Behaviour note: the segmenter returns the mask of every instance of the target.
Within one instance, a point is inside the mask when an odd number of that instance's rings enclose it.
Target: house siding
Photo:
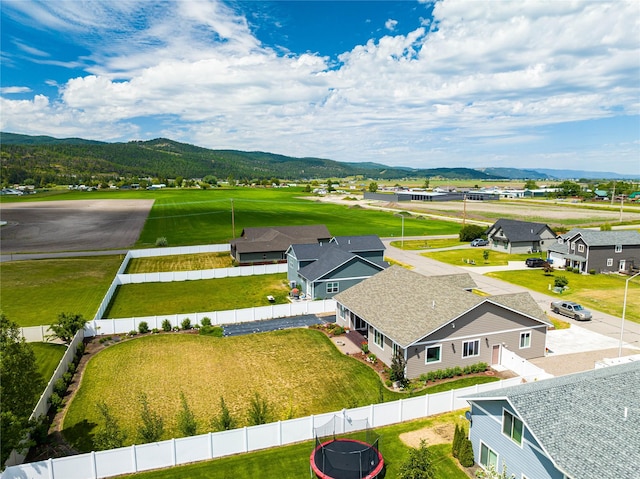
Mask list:
[[[407,357],[407,377],[414,378],[430,371],[449,368],[458,366],[462,367],[480,362],[490,364],[493,345],[500,345],[514,352],[524,359],[529,359],[544,356],[546,345],[546,325],[515,312],[501,308],[490,303],[485,303],[465,315],[445,325],[408,348]],[[463,342],[479,339],[479,355],[462,358]],[[442,344],[441,353],[441,361],[425,364],[426,350],[427,346],[434,346]],[[527,331],[531,332],[530,347],[520,349],[520,334]]]
[[[618,253],[615,252],[615,245],[603,247],[591,247],[589,250],[588,270],[593,269],[597,272],[615,272],[619,270],[619,264],[621,260],[625,260],[625,266],[624,270],[628,271],[634,266],[640,265],[640,245],[626,245],[622,246],[622,251]],[[612,257],[613,261],[613,266],[607,266],[607,259]]]
[[[275,263],[281,263],[286,261],[284,251],[274,251],[270,252],[248,253],[238,253],[237,261],[242,265],[258,264]]]
[[[315,299],[326,299],[331,298],[336,294],[366,279],[379,272],[380,268],[376,267],[369,263],[355,257],[354,259],[332,271],[328,274],[314,282],[314,291]],[[327,282],[339,282],[339,291],[334,293],[327,292]]]
[[[502,432],[502,414],[505,409],[518,416],[506,401],[502,400],[472,402],[471,413],[472,420],[469,430],[469,437],[473,446],[475,462],[479,465],[480,457],[480,447],[481,441],[498,454],[498,470],[502,471],[502,465],[506,464],[509,478],[513,473],[519,479],[523,474],[529,479],[563,479],[563,474],[555,467],[550,459],[543,453],[542,449],[525,425],[523,435],[522,446],[520,446]]]

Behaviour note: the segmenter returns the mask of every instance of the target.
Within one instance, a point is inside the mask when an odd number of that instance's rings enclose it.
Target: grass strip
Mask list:
[[[119,318],[199,312],[229,310],[270,305],[267,295],[274,296],[274,304],[285,304],[288,300],[289,287],[285,273],[279,274],[262,275],[164,283],[146,283],[122,285],[117,290],[105,315],[106,318]]]
[[[51,343],[35,342],[30,344],[36,357],[36,361],[39,371],[46,383],[49,381],[63,356],[66,350],[66,345]]]
[[[126,271],[127,274],[146,273],[176,271],[190,271],[232,267],[233,265],[233,259],[228,251],[223,253],[205,253],[178,255],[173,255],[139,258],[134,258],[129,261]]]

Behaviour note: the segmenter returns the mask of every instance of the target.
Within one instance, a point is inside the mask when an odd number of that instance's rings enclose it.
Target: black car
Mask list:
[[[541,258],[527,258],[525,261],[526,266],[529,267],[533,268],[538,267],[543,267],[547,265],[547,261]]]

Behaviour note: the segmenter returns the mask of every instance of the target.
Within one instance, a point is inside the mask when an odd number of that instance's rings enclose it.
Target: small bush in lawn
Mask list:
[[[236,426],[236,420],[232,416],[225,402],[223,397],[220,397],[220,414],[212,419],[211,424],[212,428],[216,431],[221,431],[234,429]]]
[[[199,334],[202,335],[217,337],[223,337],[223,328],[219,326],[202,326],[199,331]]]
[[[54,392],[53,392],[50,398],[50,402],[51,406],[54,410],[58,411],[61,409],[63,402],[62,398],[58,393]]]
[[[589,269],[588,273],[591,275],[595,275],[596,274],[596,270],[594,269]]]
[[[67,388],[67,384],[64,380],[63,378],[60,378],[55,381],[53,391],[54,389],[54,393],[61,397],[63,397],[66,392]]]
[[[568,285],[568,279],[564,276],[559,276],[554,279],[554,286],[559,288],[563,288]]]
[[[181,325],[183,330],[188,330],[192,328],[191,322],[189,318],[186,318],[182,320]]]
[[[138,326],[138,330],[140,334],[144,334],[149,332],[149,326],[147,322],[145,321],[141,321]]]
[[[162,326],[163,331],[168,332],[172,330],[172,326],[171,322],[167,319],[163,320],[161,327]]]
[[[153,328],[152,331],[153,334],[155,334],[159,333],[159,329],[157,328]]]
[[[155,243],[156,247],[167,247],[168,245],[168,241],[166,237],[158,237]]]
[[[188,405],[187,400],[183,392],[181,390],[180,395],[181,405],[181,409],[178,414],[177,422],[178,424],[178,428],[183,436],[192,436],[196,434],[197,428],[197,423],[194,415]]]
[[[201,326],[212,326],[211,319],[207,317],[203,317],[201,321]]]
[[[127,334],[130,336],[136,336],[138,334],[136,330],[132,330]]]
[[[254,396],[251,401],[249,410],[248,415],[248,419],[249,425],[259,425],[268,423],[271,419],[272,415],[272,409],[268,402],[264,399],[256,392]]]

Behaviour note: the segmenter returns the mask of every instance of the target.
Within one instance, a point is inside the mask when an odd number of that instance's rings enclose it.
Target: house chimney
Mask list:
[[[434,299],[432,302],[432,308],[435,309],[436,304]]]

